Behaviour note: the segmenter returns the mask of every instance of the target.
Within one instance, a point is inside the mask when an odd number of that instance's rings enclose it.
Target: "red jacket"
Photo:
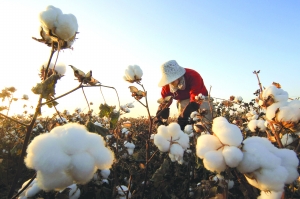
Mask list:
[[[198,72],[194,70],[186,68],[185,67],[186,73],[184,74],[185,82],[185,89],[183,90],[178,89],[175,93],[171,93],[170,90],[169,84],[166,85],[162,87],[161,94],[162,98],[164,98],[168,96],[173,96],[174,99],[179,100],[184,100],[190,98],[190,101],[195,101],[195,96],[196,96],[200,93],[201,93],[205,96],[209,95],[208,94],[208,92],[205,86],[202,78]]]

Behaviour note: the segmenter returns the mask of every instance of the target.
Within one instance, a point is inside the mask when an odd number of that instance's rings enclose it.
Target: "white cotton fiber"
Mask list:
[[[100,172],[102,177],[105,179],[107,179],[110,174],[110,170],[108,169],[103,169],[105,170],[101,170],[101,172]]]
[[[204,165],[206,169],[211,171],[213,172],[217,172],[219,173],[225,170],[226,168],[226,164],[221,151],[210,151],[206,153],[205,154],[203,161]]]
[[[174,155],[176,159],[177,158],[179,158],[175,160],[177,160],[181,158],[179,157],[183,157],[184,150],[183,149],[179,144],[172,144],[170,148],[170,153]]]
[[[170,141],[169,141],[166,139],[160,134],[156,134],[154,137],[154,143],[158,148],[160,151],[165,152],[169,151],[170,145]]]
[[[193,133],[193,126],[191,125],[186,125],[184,129],[184,133],[188,134],[188,135],[192,133]]]
[[[217,150],[218,148],[222,147],[222,145],[217,137],[209,134],[204,134],[206,135],[201,135],[197,140],[196,150],[196,154],[199,158],[203,159],[205,154],[206,153],[213,150]]]
[[[59,141],[56,136],[48,133],[45,133],[35,137],[29,145],[27,149],[27,155],[24,161],[27,167],[30,168],[37,170],[40,170],[44,172],[49,174],[54,173],[58,171],[63,170],[69,166],[71,159],[68,155],[64,153],[61,146],[59,145]]]
[[[240,162],[241,162],[243,158],[243,154],[241,150],[238,148],[234,146],[224,146],[224,149],[222,151],[223,156],[226,164],[227,165],[232,168],[237,167]]]
[[[106,143],[102,136],[98,135],[99,134],[89,132],[88,134],[87,132],[87,141],[89,145],[88,148],[98,145],[103,146],[105,146]]]
[[[110,149],[103,146],[101,148],[99,147],[91,148],[87,151],[95,158],[95,163],[98,169],[102,170],[105,169],[110,169],[112,164],[113,164],[114,157],[114,153]]]
[[[28,197],[32,197],[36,195],[37,193],[41,191],[41,189],[39,188],[37,183],[34,183],[31,187],[27,188],[27,190],[25,192],[25,196]]]
[[[215,130],[214,132],[221,142],[224,144],[232,146],[239,146],[243,140],[243,137],[241,132],[239,128],[235,125],[228,123],[227,124]]]
[[[190,145],[189,140],[189,136],[181,131],[180,132],[179,136],[180,136],[179,140],[175,141],[178,143],[179,143],[184,150],[188,148],[189,148]]]
[[[91,144],[87,142],[87,135],[88,131],[87,131],[85,126],[75,123],[69,123],[63,126],[65,131],[60,132],[60,141],[64,151],[65,151],[66,154],[71,155],[85,151],[90,145]]]
[[[134,65],[133,68],[135,74],[138,79],[140,79],[142,77],[143,73],[143,72],[139,66],[138,65]]]
[[[282,121],[289,122],[298,122],[300,119],[300,109],[296,109],[293,107],[288,106],[284,106],[279,108],[279,111],[276,116],[277,121],[284,122]]]
[[[281,199],[282,193],[283,192],[268,191],[262,191],[261,190],[260,195],[257,199]]]
[[[173,141],[179,139],[179,134],[180,136],[181,129],[178,123],[174,122],[172,123],[170,123],[167,128],[168,128],[168,132],[170,136],[171,134],[172,140]]]
[[[284,134],[281,139],[281,144],[282,142],[283,146],[286,146],[290,144],[294,141],[294,138],[290,135],[292,134],[286,133],[288,134]]]
[[[266,129],[265,124],[264,126],[265,121],[263,120],[258,120],[252,119],[254,120],[250,120],[248,124],[248,127],[251,132],[256,132],[256,128],[257,129],[261,132],[264,132]]]
[[[171,136],[168,131],[168,127],[164,125],[160,125],[157,129],[157,135],[160,135],[165,139],[169,141],[171,141]]]
[[[285,101],[281,102],[274,103],[268,107],[267,108],[266,113],[266,117],[268,120],[272,120],[275,116],[275,114],[278,108],[285,106],[289,103]]]
[[[66,41],[71,39],[75,35],[78,30],[78,26],[76,17],[72,14],[60,14],[62,15],[58,15],[57,19],[54,23],[55,27],[56,27],[55,32],[56,35],[60,38]]]
[[[265,147],[271,152],[273,152],[277,150],[278,148],[275,147],[267,138],[263,137],[255,136],[251,136],[253,137],[249,137],[243,141],[243,144],[256,143],[257,143]]]
[[[82,153],[75,154],[70,157],[72,158],[71,163],[72,167],[70,169],[70,173],[76,183],[84,184],[91,180],[96,170],[95,164],[95,160],[94,159],[89,153],[84,152]]]
[[[73,180],[71,176],[66,174],[64,171],[58,172],[51,174],[45,174],[40,171],[37,171],[37,183],[40,188],[46,191],[54,190],[58,190],[66,188],[68,186],[73,183]]]
[[[273,96],[275,102],[280,102],[289,100],[288,99],[288,93],[282,89],[280,88],[275,87],[277,86],[271,85],[269,87],[264,90],[263,89],[262,96],[262,97],[265,101],[269,96]]]
[[[57,16],[63,14],[61,10],[60,9],[50,5],[46,9],[46,11],[44,11],[39,14],[39,18],[41,23],[43,27],[49,29],[53,29],[54,27],[54,23],[57,19]]]
[[[131,68],[127,68],[125,71],[125,75],[127,80],[135,80],[134,75],[135,75],[133,70]]]

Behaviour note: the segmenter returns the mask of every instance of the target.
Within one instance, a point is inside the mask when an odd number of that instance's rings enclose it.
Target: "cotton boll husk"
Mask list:
[[[154,143],[158,148],[159,150],[163,152],[167,152],[169,150],[170,146],[170,141],[169,141],[166,139],[160,134],[156,134],[154,137]]]
[[[284,184],[287,178],[288,174],[287,170],[282,166],[279,166],[273,169],[261,169],[257,171],[253,172],[255,179],[251,179],[247,177],[246,178],[247,180],[251,185],[256,187],[261,190],[265,191],[269,190],[272,191],[276,191],[278,192],[283,191]]]
[[[110,169],[114,159],[114,154],[112,150],[106,147],[102,146],[100,147],[91,148],[87,151],[93,156],[91,157],[94,157],[97,168],[101,170],[108,169]]]
[[[179,143],[184,150],[188,148],[189,148],[190,144],[189,143],[189,136],[181,131],[179,136],[180,136],[179,140],[175,141]]]
[[[71,176],[66,174],[65,171],[62,171],[51,174],[45,174],[40,171],[37,171],[37,183],[39,187],[40,188],[46,191],[54,190],[58,190],[66,188],[68,186],[73,183],[73,180]]]
[[[41,189],[39,188],[37,183],[34,183],[31,187],[27,188],[27,190],[25,192],[25,196],[28,197],[32,197],[36,195],[37,193],[41,191]]]
[[[221,127],[215,131],[214,132],[221,142],[224,144],[232,146],[239,146],[243,140],[243,137],[241,132],[239,128],[235,125],[228,123],[227,124]]]
[[[275,114],[278,108],[285,106],[289,103],[285,101],[281,102],[274,103],[268,107],[267,108],[266,113],[266,117],[268,120],[272,120],[275,116]]]
[[[78,30],[78,26],[76,17],[72,14],[60,14],[62,15],[58,15],[57,19],[54,24],[56,28],[55,30],[55,34],[60,38],[66,41],[70,40],[75,34]]]
[[[62,148],[59,144],[59,142],[56,136],[52,134],[46,133],[45,133],[37,136],[36,136],[28,146],[27,151],[27,155],[25,159],[24,160],[27,167],[32,169],[39,170],[40,170],[46,174],[56,173],[58,171],[63,170],[69,166],[71,159],[68,155],[64,153]]]
[[[63,126],[64,127],[63,131],[61,131],[59,135],[61,144],[66,154],[71,155],[79,153],[85,151],[90,145],[87,138],[88,134],[88,132],[85,127],[86,126],[75,123],[69,123]]]
[[[215,150],[221,147],[222,147],[222,145],[218,138],[215,136],[208,134],[204,134],[206,135],[201,135],[197,140],[196,150],[196,154],[199,158],[203,159],[205,154],[206,153],[210,151]]]
[[[163,137],[165,139],[169,141],[171,140],[171,136],[168,131],[168,127],[164,125],[160,125],[157,129],[157,135],[159,135]]]
[[[100,172],[102,177],[105,179],[107,179],[110,174],[110,170],[108,169],[103,169],[105,170],[101,170],[101,172]]]
[[[206,153],[205,153],[203,161],[205,168],[210,171],[215,172],[215,171],[219,173],[225,170],[226,168],[226,164],[223,156],[221,151],[210,151]]]
[[[173,141],[178,139],[180,134],[180,132],[182,132],[179,124],[175,122],[171,123],[170,123],[167,128],[168,128],[168,132],[170,136],[171,136]]]
[[[43,27],[46,27],[48,29],[53,29],[54,27],[54,23],[57,19],[57,16],[63,14],[61,10],[60,9],[55,7],[51,5],[46,8],[46,11],[41,12],[39,15],[39,19]]]
[[[71,164],[72,166],[70,170],[70,174],[72,175],[74,181],[81,184],[84,184],[91,180],[96,170],[95,161],[93,157],[88,153],[86,152],[81,153],[72,155],[72,156]]]
[[[140,79],[142,77],[143,73],[143,72],[139,66],[138,65],[134,65],[133,68],[135,74],[138,79]]]
[[[280,122],[284,121],[288,122],[289,121],[294,122],[298,122],[300,118],[300,109],[295,109],[294,107],[284,106],[285,107],[280,107],[279,111],[276,116],[277,121],[281,121]]]
[[[232,168],[237,167],[240,162],[241,162],[243,158],[243,154],[241,150],[238,148],[234,146],[225,146],[222,152],[226,165],[227,165]]]
[[[281,199],[282,193],[283,192],[277,192],[273,191],[269,192],[262,191],[261,190],[260,195],[257,199]]]

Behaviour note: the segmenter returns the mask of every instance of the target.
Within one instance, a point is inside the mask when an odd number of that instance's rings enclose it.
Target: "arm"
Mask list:
[[[192,75],[191,73],[190,83],[191,87],[190,88],[190,102],[195,101],[195,96],[196,96],[201,93],[202,94],[206,96],[208,95],[208,92],[204,84],[204,82],[200,74],[195,71],[193,71]]]

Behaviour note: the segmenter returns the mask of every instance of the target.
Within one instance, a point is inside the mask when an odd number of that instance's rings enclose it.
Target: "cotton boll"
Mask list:
[[[93,157],[88,153],[86,152],[81,153],[72,155],[71,166],[70,174],[72,175],[74,181],[81,184],[85,184],[86,183],[92,179],[93,175],[96,171],[95,161]]]
[[[61,10],[60,9],[55,7],[51,5],[46,8],[46,11],[41,12],[39,15],[40,23],[41,21],[42,26],[47,28],[48,29],[53,29],[54,27],[54,23],[57,19],[57,16],[63,14]]]
[[[58,15],[57,19],[54,24],[56,28],[55,30],[55,34],[60,38],[66,41],[70,40],[75,35],[78,30],[78,26],[76,17],[72,14],[60,14],[62,15]]]
[[[176,159],[177,160],[182,158],[183,156],[184,151],[182,147],[178,144],[172,144],[170,148],[170,153],[174,155]]]
[[[286,122],[298,122],[300,118],[300,110],[298,109],[293,108],[295,107],[284,106],[279,108],[279,111],[276,116],[276,120],[281,122],[285,121]]]
[[[257,113],[254,111],[249,111],[246,115],[246,116],[249,121],[254,120],[256,120],[258,117]]]
[[[134,65],[133,67],[134,73],[137,79],[141,79],[142,75],[143,75],[143,71],[141,69],[138,65]]]
[[[204,156],[203,162],[206,169],[211,171],[213,172],[217,172],[219,173],[225,170],[226,168],[226,164],[221,151],[208,151]]]
[[[171,141],[171,136],[168,131],[168,127],[164,125],[160,125],[157,129],[157,135],[159,135],[163,137],[165,139],[169,141]]]
[[[204,134],[206,135],[201,135],[197,140],[196,150],[196,154],[199,158],[203,159],[205,154],[210,151],[215,150],[216,150],[221,147],[222,147],[222,145],[218,138],[215,136],[208,134]]]
[[[32,197],[36,195],[37,193],[41,191],[41,189],[39,188],[37,183],[34,183],[33,185],[28,188],[27,189],[25,193],[25,196],[28,197]]]
[[[62,171],[51,174],[45,174],[40,171],[37,171],[37,183],[39,187],[40,188],[46,191],[54,190],[58,190],[66,188],[68,186],[73,183],[73,180],[71,176],[66,174],[65,171]]]
[[[186,125],[184,129],[184,133],[188,134],[188,135],[192,133],[193,133],[193,126],[191,125]]]
[[[194,118],[200,114],[196,111],[195,111],[190,114],[190,118]]]
[[[174,154],[169,153],[168,155],[170,159],[172,162],[176,162],[176,159]]]
[[[253,137],[249,137],[243,141],[243,144],[247,144],[246,145],[250,143],[257,143],[263,146],[269,150],[269,151],[273,153],[273,152],[278,150],[279,149],[275,147],[268,139],[264,137],[252,136]]]
[[[267,108],[266,113],[266,117],[268,120],[272,120],[275,116],[275,114],[278,108],[285,106],[288,104],[285,100],[284,102],[280,102],[274,103],[268,107]]]
[[[125,71],[125,73],[126,79],[131,81],[135,80],[134,75],[135,75],[133,70],[131,68],[127,68]]]
[[[85,126],[75,123],[71,123],[64,125],[64,129],[61,133],[60,131],[60,141],[63,148],[66,154],[71,155],[79,153],[84,151],[91,145],[88,142],[87,135],[88,137],[88,132]]]
[[[241,132],[239,128],[235,125],[228,123],[217,129],[215,129],[214,133],[215,133],[218,138],[219,138],[222,143],[227,145],[234,146],[239,146],[243,140],[243,137]],[[214,127],[214,124],[213,125]]]
[[[60,75],[64,75],[66,71],[66,65],[62,63],[60,63],[55,66],[55,71]]]
[[[92,133],[88,132],[87,135],[87,141],[89,144],[89,145],[88,149],[92,147],[92,148],[98,145],[101,146],[105,146],[106,142],[104,140],[102,136],[95,133]]]
[[[222,117],[218,117],[213,120],[212,131],[215,132],[222,128],[227,126],[228,122],[226,118]]]
[[[80,190],[77,186],[76,184],[73,184],[67,187],[71,189],[69,192],[69,199],[78,199],[80,195]]]
[[[103,169],[105,170],[101,170],[101,172],[100,172],[102,177],[105,179],[107,179],[110,174],[110,170],[108,169]]]
[[[190,145],[189,140],[189,136],[181,131],[179,136],[180,136],[179,140],[176,141],[177,143],[181,145],[181,146],[184,150],[188,148],[189,148]]]
[[[294,141],[294,138],[290,135],[292,134],[287,134],[289,133],[285,134],[284,134],[281,139],[281,144],[282,142],[283,146],[286,146],[290,144]]]
[[[181,129],[179,124],[175,122],[171,123],[170,123],[167,128],[168,128],[168,132],[170,136],[171,135],[173,141],[179,139],[179,134],[180,136]]]
[[[226,165],[227,165],[232,168],[237,167],[240,162],[241,162],[243,158],[243,154],[241,150],[238,148],[234,146],[225,146],[222,152]]]
[[[287,101],[288,99],[288,93],[282,89],[280,88],[275,87],[277,86],[271,85],[269,87],[264,90],[263,90],[262,94],[262,98],[265,100],[270,96],[272,96],[273,97],[275,102],[280,102]]]
[[[169,151],[170,145],[170,141],[169,141],[166,139],[160,134],[156,134],[154,137],[154,143],[158,148],[161,152],[165,152]]]
[[[264,132],[266,129],[265,124],[264,126],[265,121],[263,120],[256,120],[254,119],[250,121],[249,120],[248,127],[251,132],[256,132],[256,128],[257,129],[262,132]]]
[[[59,140],[58,139],[55,135],[47,133],[43,134],[41,134],[35,137],[32,141],[28,146],[27,151],[27,155],[24,161],[27,167],[32,169],[39,170],[47,174],[55,173],[58,171],[64,170],[69,166],[71,159],[68,155],[63,152],[62,148],[59,144]]]
[[[265,132],[266,130],[265,121],[263,120],[257,120],[257,126],[260,130],[260,132]]]
[[[282,193],[283,192],[278,192],[272,191],[268,192],[270,191],[266,192],[268,191],[262,191],[261,190],[260,195],[257,199],[281,199]]]
[[[104,146],[99,147],[89,148],[88,152],[94,157],[96,165],[98,168],[98,169],[102,170],[106,169],[110,169],[112,164],[113,164],[114,157],[114,153],[108,148]]]

